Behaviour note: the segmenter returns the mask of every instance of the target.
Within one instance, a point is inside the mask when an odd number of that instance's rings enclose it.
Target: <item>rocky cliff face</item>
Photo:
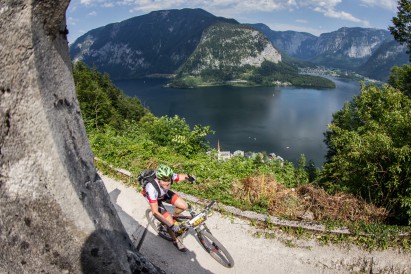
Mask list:
[[[361,74],[375,79],[379,79],[383,81],[388,81],[388,77],[393,66],[400,66],[409,63],[409,57],[406,53],[406,45],[401,45],[394,40],[389,40],[380,46],[376,52],[362,65],[355,70]]]
[[[187,60],[199,43],[203,31],[211,25],[218,22],[227,22],[236,23],[235,20],[217,17],[201,9],[183,9],[181,10],[165,10],[152,12],[146,15],[134,17],[119,23],[112,24],[90,31],[75,41],[70,47],[70,53],[73,60],[83,60],[86,64],[96,66],[99,71],[109,73],[112,79],[140,77],[151,74],[172,74]]]
[[[18,0],[0,2],[0,163],[0,273],[120,273],[159,272],[156,268],[145,260],[134,248],[110,201],[104,186],[93,165],[93,157],[86,135],[74,89],[66,36],[65,13],[69,0],[45,0],[39,1]]]
[[[251,26],[263,32],[278,49],[291,56],[300,59],[318,63],[319,64],[330,63],[336,66],[341,65],[339,60],[341,59],[352,67],[354,67],[356,62],[364,62],[388,40],[394,40],[388,31],[379,29],[355,28],[349,28],[345,27],[333,32],[321,34],[319,37],[306,33],[291,31],[273,31],[263,24],[253,24]]]
[[[258,23],[260,24],[250,24],[250,26],[261,31],[269,38],[273,45],[277,48],[283,53],[285,53],[291,56],[298,56],[301,52],[301,47],[306,43],[313,40],[317,40],[317,37],[311,34],[302,32],[290,31],[276,31],[272,30],[264,24]]]
[[[318,65],[355,71],[365,76],[384,81],[386,81],[390,72],[391,66],[407,64],[408,60],[405,51],[407,50],[395,41],[389,31],[380,29],[360,28],[341,28],[336,31],[322,34],[318,37],[305,33],[290,31],[274,31],[263,24],[253,24],[251,26],[263,32],[270,40],[274,46],[284,53],[295,58],[311,62]]]
[[[336,65],[340,68],[351,69],[356,67],[364,63],[387,39],[392,39],[392,38],[389,32],[385,30],[358,28],[342,28],[336,31],[322,34],[316,40],[308,40],[301,46],[301,52],[298,57],[303,59],[312,61],[316,63],[332,67]]]
[[[255,67],[260,67],[263,61],[270,61],[274,63],[281,62],[281,56],[278,51],[274,48],[270,42],[261,32],[243,25],[235,24],[215,24],[205,31],[197,48],[182,67],[181,71],[188,74],[199,75],[205,70],[216,70],[221,71],[235,67],[240,68],[247,65]]]

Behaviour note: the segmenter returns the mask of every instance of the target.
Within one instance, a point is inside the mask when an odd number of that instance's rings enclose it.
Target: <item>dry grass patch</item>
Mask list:
[[[338,193],[334,195],[330,195],[323,190],[311,184],[299,186],[291,189],[283,186],[273,178],[262,175],[257,177],[249,177],[241,181],[237,184],[233,186],[233,195],[241,200],[250,206],[266,208],[271,215],[297,220],[303,219],[317,221],[330,221],[351,222],[378,223],[383,223],[388,216],[388,212],[383,208],[379,208],[363,201],[350,194],[344,193]]]

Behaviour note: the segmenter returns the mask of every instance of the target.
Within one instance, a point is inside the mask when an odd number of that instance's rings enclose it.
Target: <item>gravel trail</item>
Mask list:
[[[204,251],[193,235],[189,235],[184,239],[184,243],[188,250],[186,253],[179,252],[172,244],[156,235],[148,225],[144,215],[148,205],[142,195],[134,189],[106,176],[101,175],[111,199],[128,234],[143,255],[167,273],[193,273],[197,274],[208,273],[268,273],[285,273],[289,274],[298,273],[310,274],[325,273],[411,273],[411,253],[405,254],[393,250],[368,252],[354,247],[346,248],[335,246],[321,246],[312,240],[300,240],[291,243],[279,235],[269,239],[262,237],[258,238],[254,236],[256,231],[249,221],[234,217],[224,216],[216,212],[207,220],[207,224],[213,234],[227,249],[235,260],[235,266],[229,269],[222,266]]]

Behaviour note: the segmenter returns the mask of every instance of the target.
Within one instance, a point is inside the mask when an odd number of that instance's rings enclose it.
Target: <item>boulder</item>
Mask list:
[[[0,223],[0,273],[155,273],[162,272],[145,259],[133,246],[110,200],[107,192],[93,164],[93,155],[89,145],[76,96],[66,36],[65,13],[70,0],[16,0],[0,2]]]

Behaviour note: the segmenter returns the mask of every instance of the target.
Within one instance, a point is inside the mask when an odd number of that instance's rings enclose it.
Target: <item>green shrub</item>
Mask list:
[[[333,115],[333,120],[326,135],[326,143],[328,147],[327,161],[324,165],[323,175],[325,183],[333,187],[343,188],[362,197],[367,201],[376,205],[385,207],[390,211],[394,221],[402,223],[411,222],[411,100],[403,93],[388,86],[379,87],[373,86],[363,86],[361,94],[353,98],[352,102],[347,102],[343,109]]]

